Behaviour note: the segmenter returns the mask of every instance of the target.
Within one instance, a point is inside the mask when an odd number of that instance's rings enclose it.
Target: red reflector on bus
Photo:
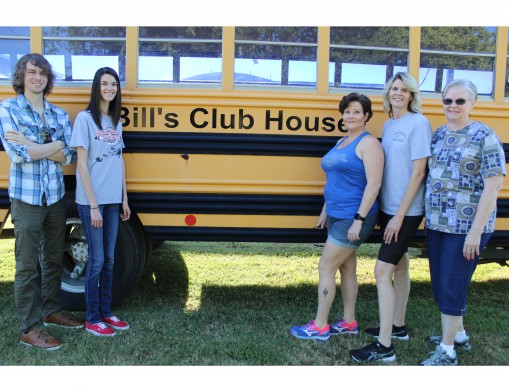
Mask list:
[[[196,222],[196,217],[193,215],[187,215],[185,218],[185,223],[190,226],[194,225]]]

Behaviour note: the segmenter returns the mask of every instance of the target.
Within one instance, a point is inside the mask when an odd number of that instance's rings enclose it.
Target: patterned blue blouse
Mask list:
[[[467,234],[472,225],[484,187],[483,179],[501,174],[506,175],[505,162],[505,154],[500,140],[492,129],[480,122],[474,122],[461,130],[455,131],[448,131],[446,126],[439,127],[433,135],[431,147],[431,155],[428,160],[429,171],[426,182],[425,202],[426,228],[443,232],[457,234]],[[488,220],[484,230],[486,234],[494,231],[496,212],[496,207]]]

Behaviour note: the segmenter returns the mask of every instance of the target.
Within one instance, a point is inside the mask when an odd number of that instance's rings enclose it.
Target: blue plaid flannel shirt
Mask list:
[[[11,161],[11,166],[9,180],[9,197],[17,199],[32,205],[43,205],[43,196],[45,196],[47,205],[51,205],[62,199],[65,193],[64,176],[61,163],[46,159],[32,161],[28,153],[27,146],[5,141],[5,131],[14,130],[21,132],[30,140],[42,144],[47,140],[55,141],[60,140],[64,141],[65,147],[62,151],[67,160],[64,164],[68,165],[73,162],[76,154],[74,150],[69,148],[72,130],[70,119],[67,113],[62,109],[44,100],[44,117],[46,124],[44,125],[39,114],[33,110],[30,104],[23,94],[19,94],[16,98],[7,99],[0,103],[0,137],[5,150]]]

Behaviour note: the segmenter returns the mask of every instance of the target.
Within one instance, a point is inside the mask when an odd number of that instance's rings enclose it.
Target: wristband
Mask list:
[[[365,217],[363,217],[358,213],[357,212],[354,216],[354,220],[359,220],[363,222],[365,221]]]

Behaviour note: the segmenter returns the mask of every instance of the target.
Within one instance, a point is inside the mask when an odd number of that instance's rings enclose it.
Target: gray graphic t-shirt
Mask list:
[[[124,147],[122,136],[122,126],[120,122],[116,127],[113,127],[111,117],[103,115],[101,119],[101,129],[98,129],[90,113],[86,111],[82,111],[77,116],[74,124],[70,146],[74,148],[79,147],[83,147],[88,153],[88,157],[87,162],[93,188],[98,204],[110,204],[122,202],[122,170],[123,166],[122,155],[122,150]],[[90,205],[82,184],[79,172],[77,171],[76,203],[84,205]]]

